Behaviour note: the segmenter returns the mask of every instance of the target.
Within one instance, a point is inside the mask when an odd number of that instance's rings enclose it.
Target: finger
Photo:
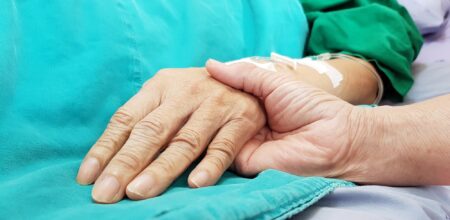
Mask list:
[[[188,179],[189,187],[201,187],[213,185],[218,181],[223,174],[230,166],[236,155],[244,144],[246,142],[256,133],[257,127],[252,121],[241,119],[243,120],[237,120],[231,121],[224,126],[220,130],[209,145],[206,155],[191,173]]]
[[[153,158],[160,152],[162,148],[181,126],[190,114],[190,109],[186,108],[181,108],[177,105],[173,104],[164,104],[156,109],[135,125],[132,131],[129,138],[120,150],[112,159],[95,183],[92,193],[93,200],[100,203],[113,203],[119,201],[124,195],[125,189],[128,184],[144,167],[148,165]]]
[[[298,155],[298,153],[299,152],[291,152],[290,149],[295,149],[290,145],[293,145],[291,140],[270,140],[270,134],[268,134],[263,138],[252,138],[243,148],[239,155],[234,162],[234,170],[239,174],[245,176],[254,176],[259,173],[265,170],[270,169],[275,169],[280,170],[286,172],[290,172],[290,168],[285,166],[285,164],[293,164],[288,160],[294,156],[291,155],[297,155],[299,159],[302,155]]]
[[[266,70],[266,69],[259,68],[253,64],[242,62],[244,63],[237,63],[229,65],[210,59],[206,64],[206,68],[210,75],[217,80],[234,88],[239,89],[252,94],[263,99],[264,99],[277,88],[283,84],[289,82],[290,75],[286,74],[278,74],[275,72]]]
[[[127,139],[134,125],[157,107],[159,106],[160,100],[160,95],[156,86],[149,85],[146,89],[142,89],[117,111],[112,117],[105,131],[86,155],[79,169],[77,177],[77,182],[84,185],[93,183],[109,161],[123,145]]]
[[[230,170],[234,171],[240,174],[245,174],[239,170],[242,167],[248,162],[248,160],[255,150],[263,144],[266,140],[269,135],[270,130],[269,130],[267,126],[264,126],[257,134],[244,144],[242,148],[231,165]],[[248,176],[250,174],[244,173]]]
[[[209,107],[202,107],[195,112],[172,140],[166,149],[137,177],[127,186],[127,196],[132,199],[143,199],[153,197],[160,194],[179,176],[186,170],[189,166],[204,150],[211,139],[217,131],[225,122],[224,117],[224,112],[211,111]]]

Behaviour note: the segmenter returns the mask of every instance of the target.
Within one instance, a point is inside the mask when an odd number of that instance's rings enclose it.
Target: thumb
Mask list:
[[[229,65],[222,63],[212,59],[209,59],[206,64],[206,68],[210,75],[217,80],[236,89],[242,90],[253,95],[264,99],[277,88],[286,83],[289,82],[289,77],[284,74],[280,74],[276,72],[260,68],[253,64],[244,62],[240,62]]]
[[[270,128],[278,132],[284,132],[291,131],[316,120],[323,115],[320,111],[310,111],[318,105],[318,104],[330,99],[330,97],[337,98],[326,93],[324,91],[297,80],[292,75],[285,72],[276,72],[264,69],[250,63],[240,62],[230,65],[225,64],[214,60],[209,60],[206,64],[206,69],[212,77],[219,81],[236,89],[238,89],[257,97],[261,98],[264,102]]]

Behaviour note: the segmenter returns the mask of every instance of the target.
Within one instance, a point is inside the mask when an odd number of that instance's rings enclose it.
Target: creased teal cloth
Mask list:
[[[102,205],[93,203],[90,198],[91,186],[81,186],[75,183],[76,172],[83,157],[102,132],[113,112],[136,92],[145,80],[152,77],[160,68],[200,66],[210,57],[225,61],[253,55],[267,56],[272,51],[294,57],[301,57],[308,30],[306,20],[300,3],[295,0],[240,1],[236,0],[190,1],[181,0],[163,1],[136,1],[120,0],[102,1],[80,0],[49,1],[31,0],[24,1],[2,0],[0,7],[0,219],[147,219],[151,218],[174,219],[259,219],[286,218],[306,208],[338,186],[352,186],[344,181],[314,177],[304,178],[272,170],[264,172],[252,179],[241,178],[228,171],[216,186],[198,189],[187,188],[186,176],[180,177],[167,192],[156,198],[143,201],[124,200],[115,205]]]

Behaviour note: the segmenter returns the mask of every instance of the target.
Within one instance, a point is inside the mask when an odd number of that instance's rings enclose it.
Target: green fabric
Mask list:
[[[229,0],[197,1],[174,0],[170,1],[136,1],[120,0],[102,1],[80,0],[48,1],[32,0],[23,1],[1,0],[0,6],[0,219],[147,219],[157,217],[165,219],[229,219],[252,218],[259,219],[286,218],[304,209],[338,186],[352,186],[344,181],[314,177],[303,178],[276,171],[267,171],[252,179],[241,178],[227,171],[217,186],[198,189],[187,188],[186,175],[180,178],[160,197],[139,202],[126,200],[114,205],[102,205],[93,203],[90,198],[91,186],[80,186],[75,183],[76,173],[82,158],[104,129],[112,113],[136,92],[144,81],[163,67],[176,67],[201,66],[210,57],[226,61],[253,55],[266,56],[273,51],[293,57],[301,57],[307,31],[306,18],[298,1],[260,0],[250,1]]]
[[[310,26],[310,36],[305,51],[306,55],[313,55],[328,52],[341,52],[360,57],[372,62],[378,69],[382,73],[382,77],[386,88],[386,96],[395,99],[401,99],[409,90],[413,83],[413,79],[411,69],[411,64],[418,54],[420,50],[423,40],[416,26],[406,10],[394,0],[329,0],[325,1],[309,0],[300,0],[305,10]]]

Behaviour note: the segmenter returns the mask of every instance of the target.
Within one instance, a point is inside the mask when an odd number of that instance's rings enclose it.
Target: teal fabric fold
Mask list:
[[[210,57],[225,61],[251,56],[268,56],[272,51],[293,57],[301,57],[308,29],[306,20],[300,3],[295,0],[242,1],[238,0],[194,1],[175,0],[171,1],[132,1],[122,0],[104,1],[72,0],[43,2],[38,0],[17,1],[13,0],[0,0],[0,219],[132,219],[139,218],[184,219],[199,218],[228,219],[254,218],[259,219],[286,218],[304,209],[338,186],[352,186],[344,181],[313,177],[303,178],[276,171],[267,171],[251,179],[241,178],[228,171],[216,186],[199,189],[191,189],[187,187],[185,175],[181,177],[162,195],[156,198],[143,201],[124,200],[115,205],[103,205],[92,203],[90,196],[91,186],[80,186],[75,183],[76,172],[83,157],[102,132],[113,112],[133,95],[147,79],[152,77],[160,68],[200,66]]]
[[[2,200],[0,204],[1,215],[7,219],[285,219],[300,212],[314,203],[337,187],[352,186],[352,184],[344,181],[315,177],[300,177],[273,170],[266,171],[251,179],[239,177],[230,172],[226,173],[217,186],[195,189],[190,189],[187,185],[187,174],[181,177],[161,196],[151,199],[140,201],[123,200],[117,204],[107,205],[93,203],[90,198],[91,186],[80,186],[75,183],[74,178],[79,161],[62,161],[31,172],[26,175],[3,182],[1,186],[0,196]]]

